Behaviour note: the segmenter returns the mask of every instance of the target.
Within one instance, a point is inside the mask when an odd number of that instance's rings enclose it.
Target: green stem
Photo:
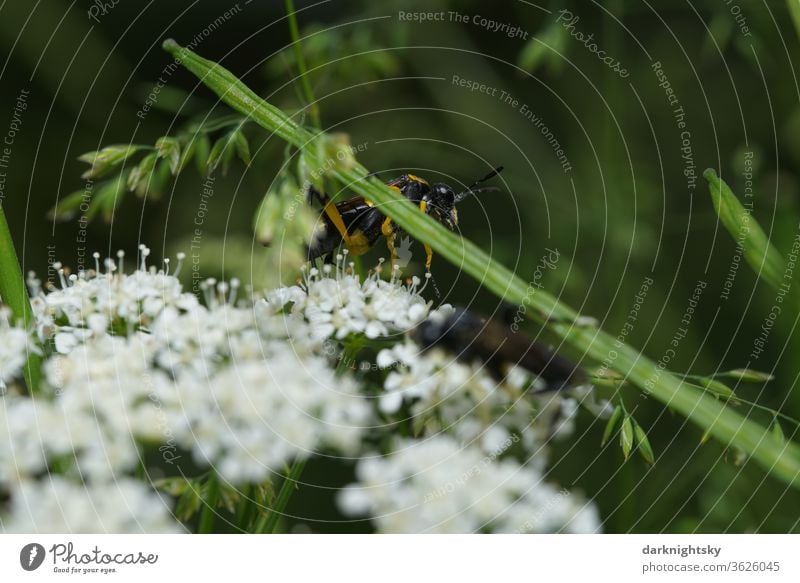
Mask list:
[[[277,497],[275,503],[268,513],[263,514],[259,519],[256,525],[255,533],[274,533],[278,522],[284,511],[292,494],[296,488],[300,477],[304,469],[306,463],[306,459],[296,459],[285,478]]]
[[[232,114],[230,115],[224,116],[205,121],[195,122],[188,126],[187,131],[189,133],[196,133],[199,131],[203,131],[207,133],[213,132],[225,128],[233,126],[240,126],[248,120],[239,115]]]
[[[734,396],[728,398],[727,400],[736,404],[746,405],[750,407],[767,413],[773,417],[786,421],[796,427],[800,427],[800,421],[789,415],[783,413],[773,408],[768,407],[740,397],[734,394]],[[687,375],[683,377],[688,385],[713,395],[715,399],[720,399],[720,396],[714,393],[708,388],[698,384],[691,382],[693,375]]]
[[[790,14],[799,38],[800,36],[800,0],[787,0],[787,4]]]
[[[30,329],[33,324],[33,315],[28,294],[4,210],[0,203],[0,298],[11,310],[13,320],[22,322],[26,329]],[[26,385],[30,394],[37,394],[41,378],[41,356],[30,351],[23,371]]]
[[[347,341],[340,355],[340,360],[336,367],[336,373],[341,374],[354,363],[355,358],[363,346],[366,338],[362,336],[357,336]]]
[[[213,470],[209,473],[209,478],[205,488],[204,505],[199,521],[198,532],[204,534],[213,532],[213,528],[216,515],[216,506],[220,491],[219,482],[219,478]]]
[[[305,60],[302,49],[302,44],[300,40],[298,24],[293,0],[285,0],[285,4],[292,41],[303,92],[308,103],[309,115],[313,125],[317,130],[321,130],[321,122],[319,108],[313,94],[309,79]]]
[[[630,346],[620,343],[615,337],[592,326],[576,326],[577,312],[541,289],[529,295],[528,284],[507,268],[496,262],[479,247],[448,230],[375,178],[368,178],[368,171],[358,163],[347,166],[333,164],[329,172],[344,185],[381,207],[382,211],[407,232],[427,243],[439,254],[484,285],[502,300],[525,305],[537,321],[545,324],[568,345],[597,362],[604,362],[614,356],[611,367],[644,391],[686,417],[726,445],[734,445],[748,454],[769,472],[800,489],[800,447],[793,443],[776,444],[768,429],[740,415],[711,396],[691,387]],[[301,149],[308,148],[313,137],[280,110],[265,102],[222,66],[181,47],[173,40],[166,40],[163,47],[178,58],[184,66],[196,75],[226,103],[258,124]]]
[[[248,516],[253,505],[253,499],[255,495],[253,491],[253,487],[249,484],[245,484],[241,488],[239,495],[239,503],[236,512],[235,520],[237,525],[244,532]]]

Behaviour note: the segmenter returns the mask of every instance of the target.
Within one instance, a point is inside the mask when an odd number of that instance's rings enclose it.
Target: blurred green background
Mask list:
[[[364,144],[358,160],[387,179],[408,170],[432,180],[463,186],[502,163],[501,191],[465,201],[460,209],[462,233],[528,280],[534,280],[617,335],[646,277],[654,279],[627,341],[658,361],[670,346],[698,281],[708,283],[669,369],[702,374],[747,366],[775,373],[772,383],[735,388],[745,398],[800,418],[798,339],[795,314],[779,317],[758,360],[749,356],[776,295],[741,261],[727,300],[721,296],[737,252],[733,239],[717,221],[701,172],[713,166],[743,199],[747,152],[752,152],[753,213],[780,252],[788,253],[799,226],[800,96],[794,59],[800,46],[787,3],[738,0],[597,2],[335,1],[296,3],[311,80],[326,130],[348,133],[353,145]],[[173,70],[160,42],[171,36],[204,56],[221,62],[271,102],[293,113],[303,108],[282,2],[202,1],[89,3],[52,0],[38,3],[12,2],[0,6],[0,45],[3,51],[0,132],[16,123],[4,178],[3,201],[25,268],[45,275],[54,258],[74,267],[82,252],[127,250],[132,255],[141,241],[158,257],[190,250],[204,178],[191,167],[143,198],[131,193],[113,200],[113,220],[94,219],[84,230],[79,221],[54,222],[47,213],[62,198],[85,187],[78,155],[117,142],[148,144],[183,127],[193,115],[224,114],[227,110],[185,70]],[[624,463],[618,446],[599,447],[602,425],[582,416],[574,439],[557,447],[553,473],[564,485],[574,484],[598,502],[608,532],[800,532],[798,495],[718,443],[701,444],[701,431],[632,389],[625,402],[648,432],[658,460],[651,468],[635,457]],[[250,124],[246,129],[254,161],[248,166],[233,161],[226,176],[218,175],[202,227],[201,275],[239,278],[261,287],[273,269],[252,237],[253,214],[283,162],[285,146]],[[435,260],[436,301],[471,305],[488,314],[500,308],[496,299],[442,260]],[[309,468],[308,481],[321,486],[294,497],[289,512],[337,519],[324,486],[347,480],[323,464]],[[560,262],[537,280],[535,267],[548,248],[560,251]],[[442,20],[409,23],[400,13],[442,12]],[[671,105],[652,64],[659,62],[679,103]],[[601,49],[630,74],[622,77],[592,52]],[[488,86],[486,92],[472,91],[453,82],[454,76]],[[166,81],[150,111],[142,109],[161,78]],[[309,522],[313,530],[336,531],[349,526]],[[422,272],[422,250],[415,244],[412,271]],[[682,105],[686,127],[679,129],[674,109]],[[553,139],[563,148],[569,171],[554,151]],[[551,133],[525,117],[527,108]],[[784,422],[783,432],[792,437],[797,427]],[[770,423],[770,415],[752,411],[761,422]],[[16,106],[24,91],[26,109]]]

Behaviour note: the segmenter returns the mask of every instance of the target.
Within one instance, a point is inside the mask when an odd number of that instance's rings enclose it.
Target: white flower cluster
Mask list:
[[[0,404],[0,435],[4,436],[0,449],[0,482],[35,476],[48,468],[49,463],[59,459],[74,456],[75,464],[69,470],[84,479],[97,482],[114,479],[117,473],[134,469],[139,457],[132,435],[151,433],[156,422],[154,404],[147,398],[149,389],[145,378],[166,384],[165,376],[149,371],[146,354],[149,349],[139,334],[129,339],[114,337],[92,339],[76,348],[70,355],[55,355],[45,363],[45,374],[55,395],[51,398],[7,395]]]
[[[342,499],[346,511],[370,514],[382,532],[591,531],[598,526],[592,510],[541,481],[547,459],[544,445],[554,431],[553,419],[572,419],[568,400],[550,395],[550,405],[525,398],[526,375],[500,386],[478,365],[460,363],[437,349],[422,354],[404,333],[428,317],[442,317],[449,307],[431,311],[416,277],[405,286],[394,269],[389,280],[381,279],[382,264],[362,280],[341,255],[335,264],[307,270],[300,284],[266,292],[263,299],[239,298],[239,283],[204,282],[204,304],[183,290],[175,273],[146,266],[149,249],[140,248],[141,266],[130,275],[123,274],[123,253],[93,271],[70,275],[57,264],[62,286],[44,293],[31,275],[36,337],[9,322],[6,312],[0,313],[0,387],[20,378],[29,353],[45,346],[44,385],[34,398],[11,389],[0,397],[0,496],[10,494],[10,503],[0,503],[0,528],[9,531],[70,531],[145,532],[181,530],[166,501],[135,475],[155,477],[211,470],[234,486],[267,482],[293,461],[320,453],[368,458],[358,464],[358,483]],[[376,355],[382,392],[376,400],[374,382],[361,373],[337,372],[328,344],[346,345],[353,337],[396,342]],[[392,430],[383,420],[400,414],[404,405],[410,406],[416,439],[402,442],[388,458],[375,458],[372,448]],[[496,453],[512,438],[524,449],[525,466]],[[458,488],[425,501],[427,494],[458,484]]]
[[[565,437],[571,434],[578,407],[575,399],[559,392],[546,392],[539,395],[533,394],[540,383],[527,372],[517,368],[510,371],[504,383],[499,384],[480,363],[462,363],[449,354],[439,349],[422,350],[409,339],[380,352],[377,357],[378,367],[391,370],[386,377],[379,403],[380,411],[389,414],[396,413],[404,403],[409,404],[411,415],[418,430],[424,429],[428,433],[445,430],[454,433],[464,442],[472,442],[488,429],[509,428],[522,434],[523,443],[530,452],[539,451],[545,441],[555,437]],[[451,308],[445,306],[430,315],[435,318]]]
[[[363,334],[370,339],[404,333],[425,319],[431,306],[422,298],[419,278],[413,277],[410,286],[400,285],[396,266],[389,281],[381,279],[382,264],[361,281],[353,272],[352,263],[347,270],[345,264],[346,255],[338,255],[336,265],[325,265],[321,272],[316,268],[311,268],[302,285],[279,289],[267,295],[267,300],[272,304],[283,305],[292,302],[292,313],[301,313],[311,326],[311,332],[316,341],[333,337],[341,340],[351,334]]]
[[[32,398],[15,393],[0,399],[0,488],[11,488],[13,505],[22,493],[21,488],[54,467],[83,488],[107,488],[110,482],[132,473],[142,461],[143,448],[150,444],[161,445],[163,460],[177,466],[185,452],[190,452],[193,462],[209,466],[231,483],[262,482],[293,460],[329,447],[348,454],[356,453],[363,427],[371,421],[371,410],[353,378],[337,378],[325,359],[310,352],[309,327],[300,316],[276,314],[276,307],[262,300],[233,306],[237,285],[207,283],[206,306],[200,305],[193,295],[184,293],[176,276],[150,268],[123,275],[113,262],[106,262],[106,271],[62,278],[63,288],[37,295],[33,303],[41,336],[54,339],[56,351],[45,361],[46,396]],[[26,332],[7,323],[2,330],[0,350],[4,351],[4,379],[18,377],[29,347]],[[55,496],[70,490],[54,488],[43,492]],[[286,330],[297,336],[287,343]]]
[[[6,532],[25,533],[164,533],[181,532],[180,525],[174,521],[167,509],[167,504],[150,488],[140,481],[128,478],[98,486],[88,487],[56,475],[46,480],[21,482],[14,493],[8,518],[0,521],[0,525]]]
[[[262,359],[238,358],[204,382],[192,377],[181,379],[174,394],[163,394],[162,401],[178,444],[192,451],[196,462],[211,466],[226,480],[235,484],[263,482],[294,459],[307,457],[324,447],[332,447],[341,454],[356,455],[363,428],[370,424],[371,412],[365,399],[359,395],[354,379],[336,377],[325,361],[318,357],[301,358],[285,344],[274,348]]]
[[[20,376],[23,368],[30,354],[38,352],[38,350],[31,341],[30,334],[25,330],[11,325],[10,311],[0,305],[0,394],[7,383]]]
[[[394,452],[385,458],[377,457],[362,460],[357,467],[358,485],[348,486],[340,495],[340,505],[350,515],[371,515],[382,531],[400,533],[473,533],[484,532],[507,533],[594,532],[599,529],[599,520],[593,506],[566,490],[559,490],[545,483],[540,472],[509,459],[497,459],[514,439],[509,437],[495,452],[485,454],[475,447],[463,446],[453,438],[439,435],[426,440],[407,440],[399,442]]]
[[[135,329],[150,322],[168,305],[188,310],[199,302],[193,294],[183,293],[181,285],[176,276],[180,270],[184,255],[179,255],[179,262],[174,275],[169,275],[166,270],[146,269],[146,259],[151,252],[144,244],[140,247],[141,267],[127,276],[123,274],[124,262],[124,252],[118,252],[119,265],[109,258],[104,261],[105,272],[101,270],[99,254],[95,252],[96,271],[68,275],[60,263],[53,264],[61,279],[61,287],[49,293],[42,293],[39,282],[32,273],[27,280],[34,293],[32,304],[40,336],[51,335],[55,329],[56,348],[61,352],[68,352],[76,342],[81,340],[92,332],[103,333],[115,322],[124,323],[123,332]],[[67,337],[74,334],[74,339]]]

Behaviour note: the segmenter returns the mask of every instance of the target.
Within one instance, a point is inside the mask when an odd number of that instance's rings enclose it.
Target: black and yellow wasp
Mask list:
[[[319,192],[312,185],[308,192],[309,205],[315,197],[323,205],[323,213],[309,244],[308,259],[312,261],[317,258],[328,258],[343,244],[351,256],[363,255],[383,236],[389,249],[393,264],[397,257],[395,242],[398,231],[397,226],[367,199],[359,196],[335,204],[328,196]],[[459,193],[455,193],[449,185],[442,183],[430,184],[425,180],[407,172],[386,184],[448,229],[455,230],[458,224],[457,204],[471,194],[497,189],[493,187],[474,188],[501,172],[503,167],[499,167]],[[433,253],[429,245],[425,244],[426,258],[426,269],[430,269]]]

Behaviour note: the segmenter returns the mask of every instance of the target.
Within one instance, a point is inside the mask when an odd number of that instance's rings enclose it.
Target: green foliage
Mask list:
[[[772,433],[774,438],[777,443],[783,445],[786,441],[786,439],[779,421],[776,417],[772,423]]]
[[[305,28],[302,33],[302,52],[310,72],[320,78],[328,90],[365,83],[365,91],[370,89],[369,81],[383,79],[396,75],[400,68],[400,63],[392,51],[375,49],[382,44],[377,36],[381,32],[372,26],[323,30],[322,26],[314,24]],[[298,71],[298,55],[293,46],[274,56],[267,64],[267,71],[274,79],[285,79],[287,69]]]
[[[749,210],[744,207],[729,187],[717,174],[713,169],[706,169],[704,176],[708,182],[714,208],[723,224],[733,238],[743,249],[743,253],[747,261],[759,277],[776,289],[780,287],[784,277],[785,262],[778,250],[772,245],[764,232]]]
[[[621,400],[614,409],[605,427],[601,445],[605,445],[615,433],[619,431],[619,444],[625,460],[629,459],[634,447],[647,464],[653,464],[655,460],[654,452],[645,431],[626,410]]]
[[[93,179],[101,177],[107,174],[131,156],[145,147],[134,145],[112,145],[97,151],[88,152],[78,157],[80,161],[85,162],[90,165],[90,168],[82,174],[82,178],[89,179]]]
[[[614,409],[605,427],[601,443],[601,445],[605,445],[614,433],[617,428],[617,426],[623,416],[622,406],[618,404]]]
[[[651,464],[655,463],[655,457],[653,451],[646,434],[643,428],[633,420],[634,430],[634,438],[637,445],[637,449],[641,456],[647,463]]]
[[[730,398],[734,396],[734,391],[729,387],[723,383],[712,378],[701,377],[700,380],[701,385],[707,390],[716,395],[725,398]]]
[[[88,204],[88,209],[84,214],[89,221],[99,216],[110,222],[116,207],[123,201],[126,193],[131,192],[141,199],[158,199],[166,190],[171,178],[177,177],[194,158],[199,172],[203,175],[213,174],[221,163],[223,176],[228,173],[232,160],[237,156],[246,166],[252,163],[249,141],[244,131],[246,120],[238,116],[227,116],[202,123],[192,122],[174,136],[163,136],[157,139],[154,146],[136,145],[115,145],[81,155],[78,159],[91,165],[82,177],[91,181],[101,178],[107,178],[82,190],[76,191],[62,198],[49,212],[49,216],[59,221],[67,221],[75,217],[82,205]],[[211,134],[221,134],[211,147]],[[131,162],[136,155],[142,155],[136,163]]]
[[[181,146],[179,140],[166,136],[156,140],[155,146],[157,153],[157,157],[163,159],[167,160],[171,173],[176,175],[181,165]]]
[[[633,422],[631,417],[626,415],[623,420],[620,432],[620,446],[626,460],[629,457],[634,443],[634,437]]]
[[[800,38],[800,0],[787,0],[787,5],[793,22],[798,35]]]
[[[271,510],[262,514],[259,518],[254,527],[253,532],[258,533],[274,533],[282,514],[286,507],[294,489],[298,487],[298,480],[304,469],[306,463],[305,460],[297,460],[292,465],[284,479],[283,483],[274,501],[270,506]]]
[[[89,220],[94,219],[99,214],[105,221],[110,222],[113,216],[117,202],[121,199],[124,194],[126,188],[128,175],[127,172],[122,172],[113,179],[100,185],[93,197],[92,202],[86,215]]]
[[[770,381],[774,379],[773,375],[760,371],[744,368],[746,369],[736,369],[719,373],[715,376],[730,378],[738,381],[758,383]]]
[[[568,34],[562,24],[554,21],[544,27],[540,33],[531,36],[520,52],[517,65],[529,72],[534,73],[541,67],[545,67],[552,73],[556,73],[562,69],[565,63],[564,56],[567,49]]]

